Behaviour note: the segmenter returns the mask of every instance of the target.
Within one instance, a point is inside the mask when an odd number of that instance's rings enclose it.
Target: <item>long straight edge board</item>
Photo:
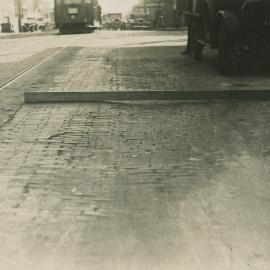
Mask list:
[[[114,101],[126,101],[159,100],[229,100],[233,99],[248,100],[270,100],[270,90],[215,90],[211,91],[207,90],[195,91],[177,91],[112,91],[84,92],[63,92],[44,91],[42,92],[24,92],[24,99],[25,103],[51,103],[74,102],[91,102]]]

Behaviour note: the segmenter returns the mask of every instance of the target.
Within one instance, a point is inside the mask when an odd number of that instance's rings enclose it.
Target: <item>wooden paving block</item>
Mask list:
[[[270,100],[270,90],[214,90],[212,91],[110,91],[88,92],[25,92],[24,97],[25,103],[52,103],[75,102],[92,102],[115,101],[132,101],[155,100],[225,100],[231,100],[235,99],[255,101],[258,100]]]

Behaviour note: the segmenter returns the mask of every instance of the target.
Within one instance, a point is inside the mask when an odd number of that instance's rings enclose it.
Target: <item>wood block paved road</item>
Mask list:
[[[270,233],[269,198],[270,148],[268,144],[270,129],[270,107],[268,101],[163,102],[133,102],[102,104],[23,104],[23,94],[24,90],[37,91],[47,89],[51,91],[98,91],[199,89],[214,86],[218,89],[269,88],[269,80],[264,71],[257,70],[250,74],[224,78],[216,70],[216,59],[213,53],[205,51],[205,61],[197,65],[192,60],[180,54],[181,39],[186,39],[182,32],[98,32],[94,35],[84,35],[74,44],[36,70],[17,81],[0,93],[1,124],[0,131],[0,269],[75,270],[138,270],[145,269],[168,270],[218,270],[269,270]],[[75,36],[55,36],[48,41],[38,53],[61,46]],[[28,61],[37,56],[35,52],[21,61]],[[54,48],[54,39],[61,40]]]

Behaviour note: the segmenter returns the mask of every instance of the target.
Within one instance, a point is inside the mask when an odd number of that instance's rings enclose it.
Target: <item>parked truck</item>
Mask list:
[[[224,75],[232,74],[234,63],[238,62],[245,58],[258,58],[264,64],[269,64],[270,54],[270,0],[181,0],[180,8],[182,13],[186,15],[188,27],[188,39],[187,50],[195,60],[200,60],[202,56],[202,51],[205,46],[218,50],[219,56],[219,64],[220,70]]]

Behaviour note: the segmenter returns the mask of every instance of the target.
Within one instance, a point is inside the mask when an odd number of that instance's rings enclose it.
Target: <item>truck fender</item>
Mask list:
[[[239,20],[235,12],[228,10],[222,10],[218,12],[216,16],[216,30],[218,31],[219,26],[221,22],[224,22],[227,27],[231,30],[232,30],[236,29],[239,25]]]
[[[240,23],[238,18],[236,14],[234,12],[227,10],[222,10],[218,12],[215,18],[215,23],[213,36],[212,45],[213,48],[217,48],[218,44],[218,33],[220,25],[223,21],[228,28],[228,29],[232,30],[236,30]]]

